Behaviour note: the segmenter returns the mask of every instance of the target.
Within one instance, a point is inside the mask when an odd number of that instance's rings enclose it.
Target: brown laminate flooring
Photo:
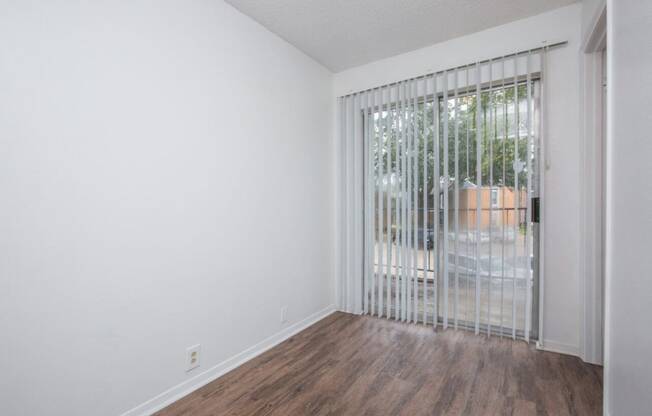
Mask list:
[[[329,316],[268,351],[160,411],[157,416],[289,415],[602,415],[602,367],[583,363],[579,358],[536,350],[525,342],[492,336],[491,338],[462,331],[446,330],[433,331],[432,327],[402,323],[374,317],[353,315],[338,312]]]

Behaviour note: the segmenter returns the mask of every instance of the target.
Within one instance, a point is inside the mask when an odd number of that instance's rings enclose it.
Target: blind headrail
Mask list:
[[[352,91],[347,94],[339,96],[341,98],[350,96],[374,90],[392,86],[403,82],[421,79],[449,72],[492,62],[503,60],[507,58],[515,57],[544,50],[548,50],[568,45],[568,41],[562,41],[535,48],[523,50],[517,52],[466,64],[424,74],[385,84],[378,86],[356,91]]]

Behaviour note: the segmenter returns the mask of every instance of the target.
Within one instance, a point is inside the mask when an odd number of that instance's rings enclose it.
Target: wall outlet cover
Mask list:
[[[196,344],[198,345],[191,346],[186,349],[186,373],[200,366],[200,356],[201,348],[200,344]]]

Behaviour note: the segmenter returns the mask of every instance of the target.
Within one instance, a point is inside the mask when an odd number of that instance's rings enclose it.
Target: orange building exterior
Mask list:
[[[471,186],[465,186],[459,189],[459,226],[463,228],[475,228],[477,215],[477,195],[480,191],[481,222],[481,229],[489,229],[490,225],[494,227],[513,226],[517,224],[517,220],[515,214],[516,193],[512,187],[498,186],[491,187],[487,186],[478,188],[475,185]],[[525,189],[518,192],[518,211],[521,223],[525,222],[527,195]],[[449,206],[453,209],[455,195],[452,189],[449,192]],[[454,209],[449,210],[449,224],[453,225],[454,217]]]

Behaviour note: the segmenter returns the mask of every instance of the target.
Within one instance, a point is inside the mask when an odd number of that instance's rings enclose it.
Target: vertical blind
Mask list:
[[[529,340],[532,333],[534,302],[537,230],[532,221],[533,198],[538,197],[541,122],[541,82],[545,65],[545,49],[539,49],[410,79],[339,98],[340,201],[339,302],[342,310],[445,328],[453,327]]]

